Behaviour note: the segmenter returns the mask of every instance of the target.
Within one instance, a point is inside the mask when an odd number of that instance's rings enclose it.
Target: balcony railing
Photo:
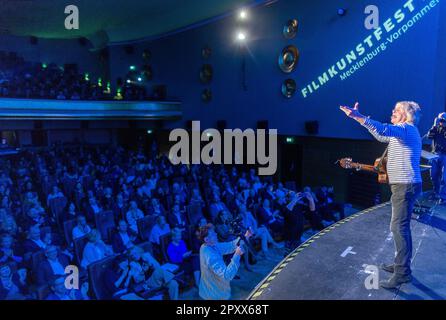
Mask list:
[[[180,119],[182,115],[181,102],[177,101],[94,101],[60,100],[21,99],[9,98],[0,98],[0,119],[19,119],[28,120],[41,119],[76,120],[109,120],[113,119],[128,120],[171,120]]]

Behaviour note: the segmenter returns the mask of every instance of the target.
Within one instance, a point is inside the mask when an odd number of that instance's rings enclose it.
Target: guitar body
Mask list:
[[[389,182],[386,168],[387,166],[387,158],[386,156],[381,163],[381,159],[382,158],[378,158],[375,160],[374,167],[377,168],[378,180],[379,183],[382,184],[388,184]]]

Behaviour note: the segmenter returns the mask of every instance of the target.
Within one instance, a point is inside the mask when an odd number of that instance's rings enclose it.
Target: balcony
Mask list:
[[[12,119],[17,120],[108,120],[175,120],[182,118],[181,102],[177,101],[90,101],[56,100],[25,99],[7,98],[0,98],[0,120],[8,120]]]

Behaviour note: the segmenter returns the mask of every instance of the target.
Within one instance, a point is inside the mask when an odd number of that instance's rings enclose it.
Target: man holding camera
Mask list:
[[[446,113],[443,112],[439,114],[437,118],[435,118],[433,127],[429,130],[427,135],[428,139],[432,140],[432,152],[439,157],[430,161],[431,167],[431,177],[435,193],[435,197],[441,201],[442,203],[446,202],[446,190],[445,186],[446,180],[446,172],[445,168],[446,164]]]
[[[218,242],[217,234],[212,223],[200,228],[199,237],[203,244],[200,249],[200,267],[201,275],[199,287],[199,294],[202,299],[209,300],[228,300],[231,296],[231,292],[230,281],[236,276],[240,263],[240,258],[244,253],[243,248],[243,242],[238,238],[229,242]],[[232,254],[231,260],[227,266],[222,256]],[[253,234],[248,230],[245,235],[247,239]]]

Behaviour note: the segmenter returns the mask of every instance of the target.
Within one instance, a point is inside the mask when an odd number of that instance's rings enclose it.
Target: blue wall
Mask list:
[[[394,104],[399,100],[415,100],[421,104],[424,116],[420,125],[423,132],[430,126],[434,115],[444,110],[446,81],[446,22],[446,2],[442,0],[395,42],[387,45],[387,49],[350,77],[342,82],[337,76],[305,99],[299,91],[294,98],[288,100],[282,97],[280,91],[282,81],[289,77],[295,79],[300,89],[308,85],[372,33],[364,27],[364,8],[371,2],[354,0],[336,1],[317,0],[313,1],[281,0],[269,6],[252,9],[246,26],[249,31],[248,47],[250,54],[246,59],[247,91],[242,90],[241,70],[242,54],[234,40],[237,22],[233,16],[208,25],[154,41],[135,45],[137,53],[128,56],[120,46],[110,47],[111,78],[124,74],[130,64],[142,65],[141,53],[146,47],[152,51],[151,65],[154,71],[154,80],[148,84],[164,83],[168,85],[169,96],[182,99],[184,111],[184,120],[201,120],[203,127],[215,127],[217,120],[226,119],[229,127],[255,127],[258,120],[269,120],[270,128],[278,128],[281,134],[305,135],[304,122],[310,120],[320,120],[320,136],[347,138],[369,138],[367,132],[354,122],[348,121],[338,109],[340,104],[353,104],[356,100],[360,101],[363,113],[382,121],[387,121]],[[294,44],[300,49],[301,57],[297,70],[289,75],[282,73],[277,64],[278,54],[287,44]],[[407,0],[377,0],[373,2],[380,8],[381,25],[405,4]],[[283,24],[290,18],[297,18],[301,24],[298,36],[292,40],[286,40],[282,35]],[[214,79],[208,87],[199,83],[199,70],[203,63],[211,63],[214,69]],[[200,100],[201,91],[207,87],[213,90],[213,101],[207,105]],[[205,61],[201,56],[201,50],[207,43],[212,49],[212,57]],[[412,0],[416,11],[430,4],[428,0]],[[345,17],[337,17],[337,9],[341,5],[349,11]],[[405,8],[406,18],[395,30],[415,15]],[[184,121],[170,123],[171,127],[184,126]],[[383,37],[390,36],[384,31]]]

